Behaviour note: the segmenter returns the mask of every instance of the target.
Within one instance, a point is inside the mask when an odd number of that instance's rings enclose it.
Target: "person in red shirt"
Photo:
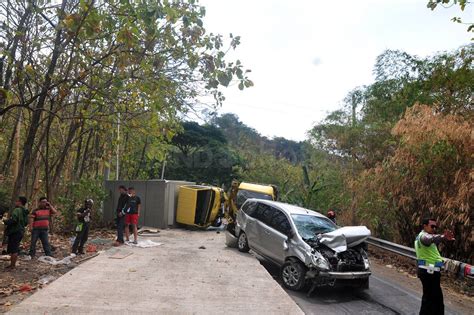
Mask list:
[[[46,197],[39,198],[39,206],[37,209],[33,210],[30,216],[31,223],[30,224],[30,228],[32,229],[31,242],[29,254],[34,259],[36,252],[36,244],[39,238],[41,241],[45,255],[48,256],[52,256],[51,249],[49,244],[48,235],[50,218],[57,213],[57,211],[54,206],[50,204]]]
[[[133,228],[134,240],[133,244],[137,244],[138,236],[138,229],[137,227],[141,209],[141,200],[136,194],[134,187],[128,187],[129,196],[126,207],[125,216],[125,227],[126,241],[129,242],[130,232],[130,224]]]

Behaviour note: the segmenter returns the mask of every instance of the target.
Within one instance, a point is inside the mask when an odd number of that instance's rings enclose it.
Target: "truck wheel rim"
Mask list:
[[[240,235],[238,245],[239,243],[239,248],[243,249],[244,247],[245,249],[246,243],[246,236],[244,233]]]
[[[290,286],[294,286],[298,283],[299,279],[299,273],[297,269],[292,265],[288,265],[290,266],[286,266],[283,270],[283,279],[286,284]]]

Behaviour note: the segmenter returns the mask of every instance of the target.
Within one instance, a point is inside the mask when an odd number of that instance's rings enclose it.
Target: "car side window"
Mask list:
[[[273,208],[272,210],[273,214],[269,224],[270,226],[283,234],[287,235],[290,231],[291,230],[291,226],[288,219],[284,213],[277,209]]]
[[[255,202],[247,202],[243,205],[242,210],[248,215],[254,217],[257,206]]]
[[[257,208],[255,211],[255,218],[268,225],[269,225],[269,220],[271,216],[271,207],[265,204],[261,203],[259,203]]]

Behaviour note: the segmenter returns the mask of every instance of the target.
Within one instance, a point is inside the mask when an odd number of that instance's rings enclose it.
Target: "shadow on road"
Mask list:
[[[279,277],[280,269],[277,265],[260,257],[257,257],[261,264],[269,273],[297,303],[306,314],[352,314],[360,312],[364,314],[403,314],[398,311],[380,302],[373,298],[370,290],[363,290],[350,286],[336,283],[334,287],[327,286],[316,288],[310,296],[307,295],[308,290],[298,291],[292,291],[284,288]]]

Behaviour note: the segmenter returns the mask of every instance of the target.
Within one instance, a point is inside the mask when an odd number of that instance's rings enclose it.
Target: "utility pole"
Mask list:
[[[119,157],[120,153],[120,113],[118,113],[117,120],[117,138],[116,157],[116,180],[119,180],[119,175],[120,167],[119,163],[120,163]]]
[[[357,222],[356,218],[355,195],[355,190],[353,186],[355,182],[355,159],[356,155],[355,154],[355,150],[354,145],[355,147],[354,139],[352,139],[353,143],[351,145],[351,175],[352,179],[351,196],[351,217],[352,215],[351,222],[352,220],[351,225],[355,226]],[[354,135],[354,130],[356,126],[356,107],[357,105],[356,100],[355,93],[353,93],[351,98],[352,116],[351,127],[352,131],[352,135]]]
[[[165,155],[165,159],[164,159],[162,167],[161,180],[164,180],[165,169],[166,165],[166,157]]]

